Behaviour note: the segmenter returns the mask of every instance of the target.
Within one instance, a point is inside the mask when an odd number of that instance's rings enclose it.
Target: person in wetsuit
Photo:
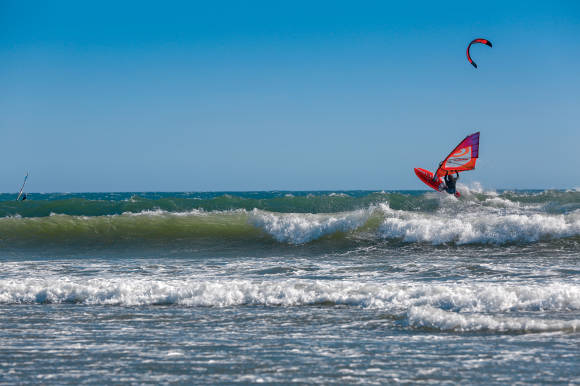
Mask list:
[[[456,183],[459,177],[459,175],[456,171],[456,175],[455,177],[446,173],[445,178],[444,176],[445,186],[445,190],[448,194],[457,195],[456,188]]]

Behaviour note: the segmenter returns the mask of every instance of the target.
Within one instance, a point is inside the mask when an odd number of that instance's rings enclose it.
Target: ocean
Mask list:
[[[445,383],[482,384],[545,383],[580,384],[580,190],[494,191],[460,186],[461,199],[435,192],[403,191],[148,193],[31,193],[25,202],[16,202],[14,194],[0,194],[0,384],[155,383],[224,384],[237,383]]]

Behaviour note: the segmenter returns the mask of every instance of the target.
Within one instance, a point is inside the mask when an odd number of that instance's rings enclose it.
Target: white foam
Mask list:
[[[350,212],[326,214],[294,213],[278,213],[270,212],[254,209],[251,214],[250,218],[250,222],[254,225],[261,228],[279,241],[294,244],[302,244],[319,238],[325,235],[337,232],[346,232],[351,231],[363,225],[371,214],[372,210],[359,210]]]
[[[245,209],[241,209],[218,211],[206,211],[203,209],[192,209],[187,211],[179,212],[173,212],[164,210],[159,208],[157,209],[151,209],[143,210],[139,212],[123,212],[121,216],[127,216],[138,217],[143,216],[148,217],[163,216],[167,217],[168,216],[182,217],[193,216],[200,216],[205,217],[211,215],[218,214],[226,214],[224,215],[233,214],[246,213]],[[110,215],[113,216],[119,216],[117,215]]]
[[[497,191],[493,190],[488,190],[484,189],[480,182],[473,182],[469,184],[457,183],[457,184],[457,188],[463,196],[467,196],[475,194],[482,194],[493,197],[498,195]]]
[[[448,312],[429,306],[423,307],[412,307],[407,314],[409,325],[416,328],[428,328],[440,330],[463,331],[484,331],[515,332],[521,331],[530,332],[563,331],[568,331],[575,332],[580,329],[580,319],[576,320],[548,320],[518,317],[488,316],[490,315],[470,315]]]
[[[381,208],[385,214],[385,218],[379,230],[383,238],[400,238],[408,242],[429,242],[435,244],[454,242],[459,244],[478,243],[534,242],[544,238],[559,238],[580,235],[580,210],[562,215],[553,215],[528,211],[512,211],[504,213],[483,208],[477,210],[461,211],[459,207],[449,211],[445,208],[434,214],[393,210],[386,204],[381,204]]]
[[[498,196],[494,196],[490,198],[486,198],[483,202],[484,205],[489,205],[495,207],[515,209],[519,209],[523,207],[521,203],[502,198]],[[535,208],[539,208],[541,206],[536,204]],[[530,208],[529,204],[527,207]]]
[[[539,285],[528,285],[481,283],[475,284],[426,284],[357,282],[349,281],[323,281],[300,279],[274,280],[202,280],[196,279],[152,280],[137,277],[99,278],[86,280],[76,277],[40,278],[0,280],[0,303],[6,304],[27,303],[70,303],[132,305],[171,304],[191,306],[216,306],[220,307],[242,305],[295,306],[328,303],[383,309],[394,312],[402,312],[414,307],[429,306],[446,311],[487,313],[533,311],[580,311],[580,284],[558,283]]]
[[[344,193],[339,193],[333,192],[328,195],[330,197],[351,197],[348,194]]]
[[[16,214],[12,215],[8,215],[0,218],[5,219],[22,219],[23,217],[19,214]]]
[[[321,304],[342,305],[380,310],[397,316],[401,323],[413,328],[428,328],[441,330],[470,331],[576,331],[580,329],[580,320],[558,319],[550,316],[556,313],[577,315],[580,308],[580,284],[554,283],[544,285],[468,284],[422,284],[394,283],[384,284],[369,282],[303,280],[298,279],[276,280],[212,280],[178,279],[165,281],[123,277],[84,280],[78,277],[30,278],[22,280],[0,280],[0,304],[76,303],[92,305],[132,306],[155,305],[173,305],[189,307],[273,306],[305,306]],[[521,316],[510,316],[515,313]]]
[[[149,209],[143,210],[139,212],[123,212],[122,215],[125,216],[139,217],[144,216],[164,216],[168,214],[170,212],[157,208],[159,209]],[[110,215],[113,216],[119,216],[117,215]]]
[[[238,215],[249,213],[244,209],[219,210],[211,211],[207,211],[203,209],[197,209],[195,208],[187,211],[177,212],[167,211],[159,208],[157,209],[149,209],[138,212],[124,212],[120,215],[107,215],[110,217],[195,217],[224,216]]]

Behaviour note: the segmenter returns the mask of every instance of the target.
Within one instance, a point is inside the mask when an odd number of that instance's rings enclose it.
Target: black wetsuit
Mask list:
[[[455,195],[456,191],[456,182],[459,176],[457,172],[455,177],[450,176],[452,175],[445,175],[444,180],[446,185],[445,189],[447,193]]]

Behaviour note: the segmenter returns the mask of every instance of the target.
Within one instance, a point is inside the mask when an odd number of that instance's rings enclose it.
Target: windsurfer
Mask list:
[[[449,194],[456,195],[457,197],[456,184],[456,183],[459,177],[459,173],[455,172],[455,176],[446,173],[444,177],[444,182],[441,183],[439,187],[439,191],[445,191]]]

